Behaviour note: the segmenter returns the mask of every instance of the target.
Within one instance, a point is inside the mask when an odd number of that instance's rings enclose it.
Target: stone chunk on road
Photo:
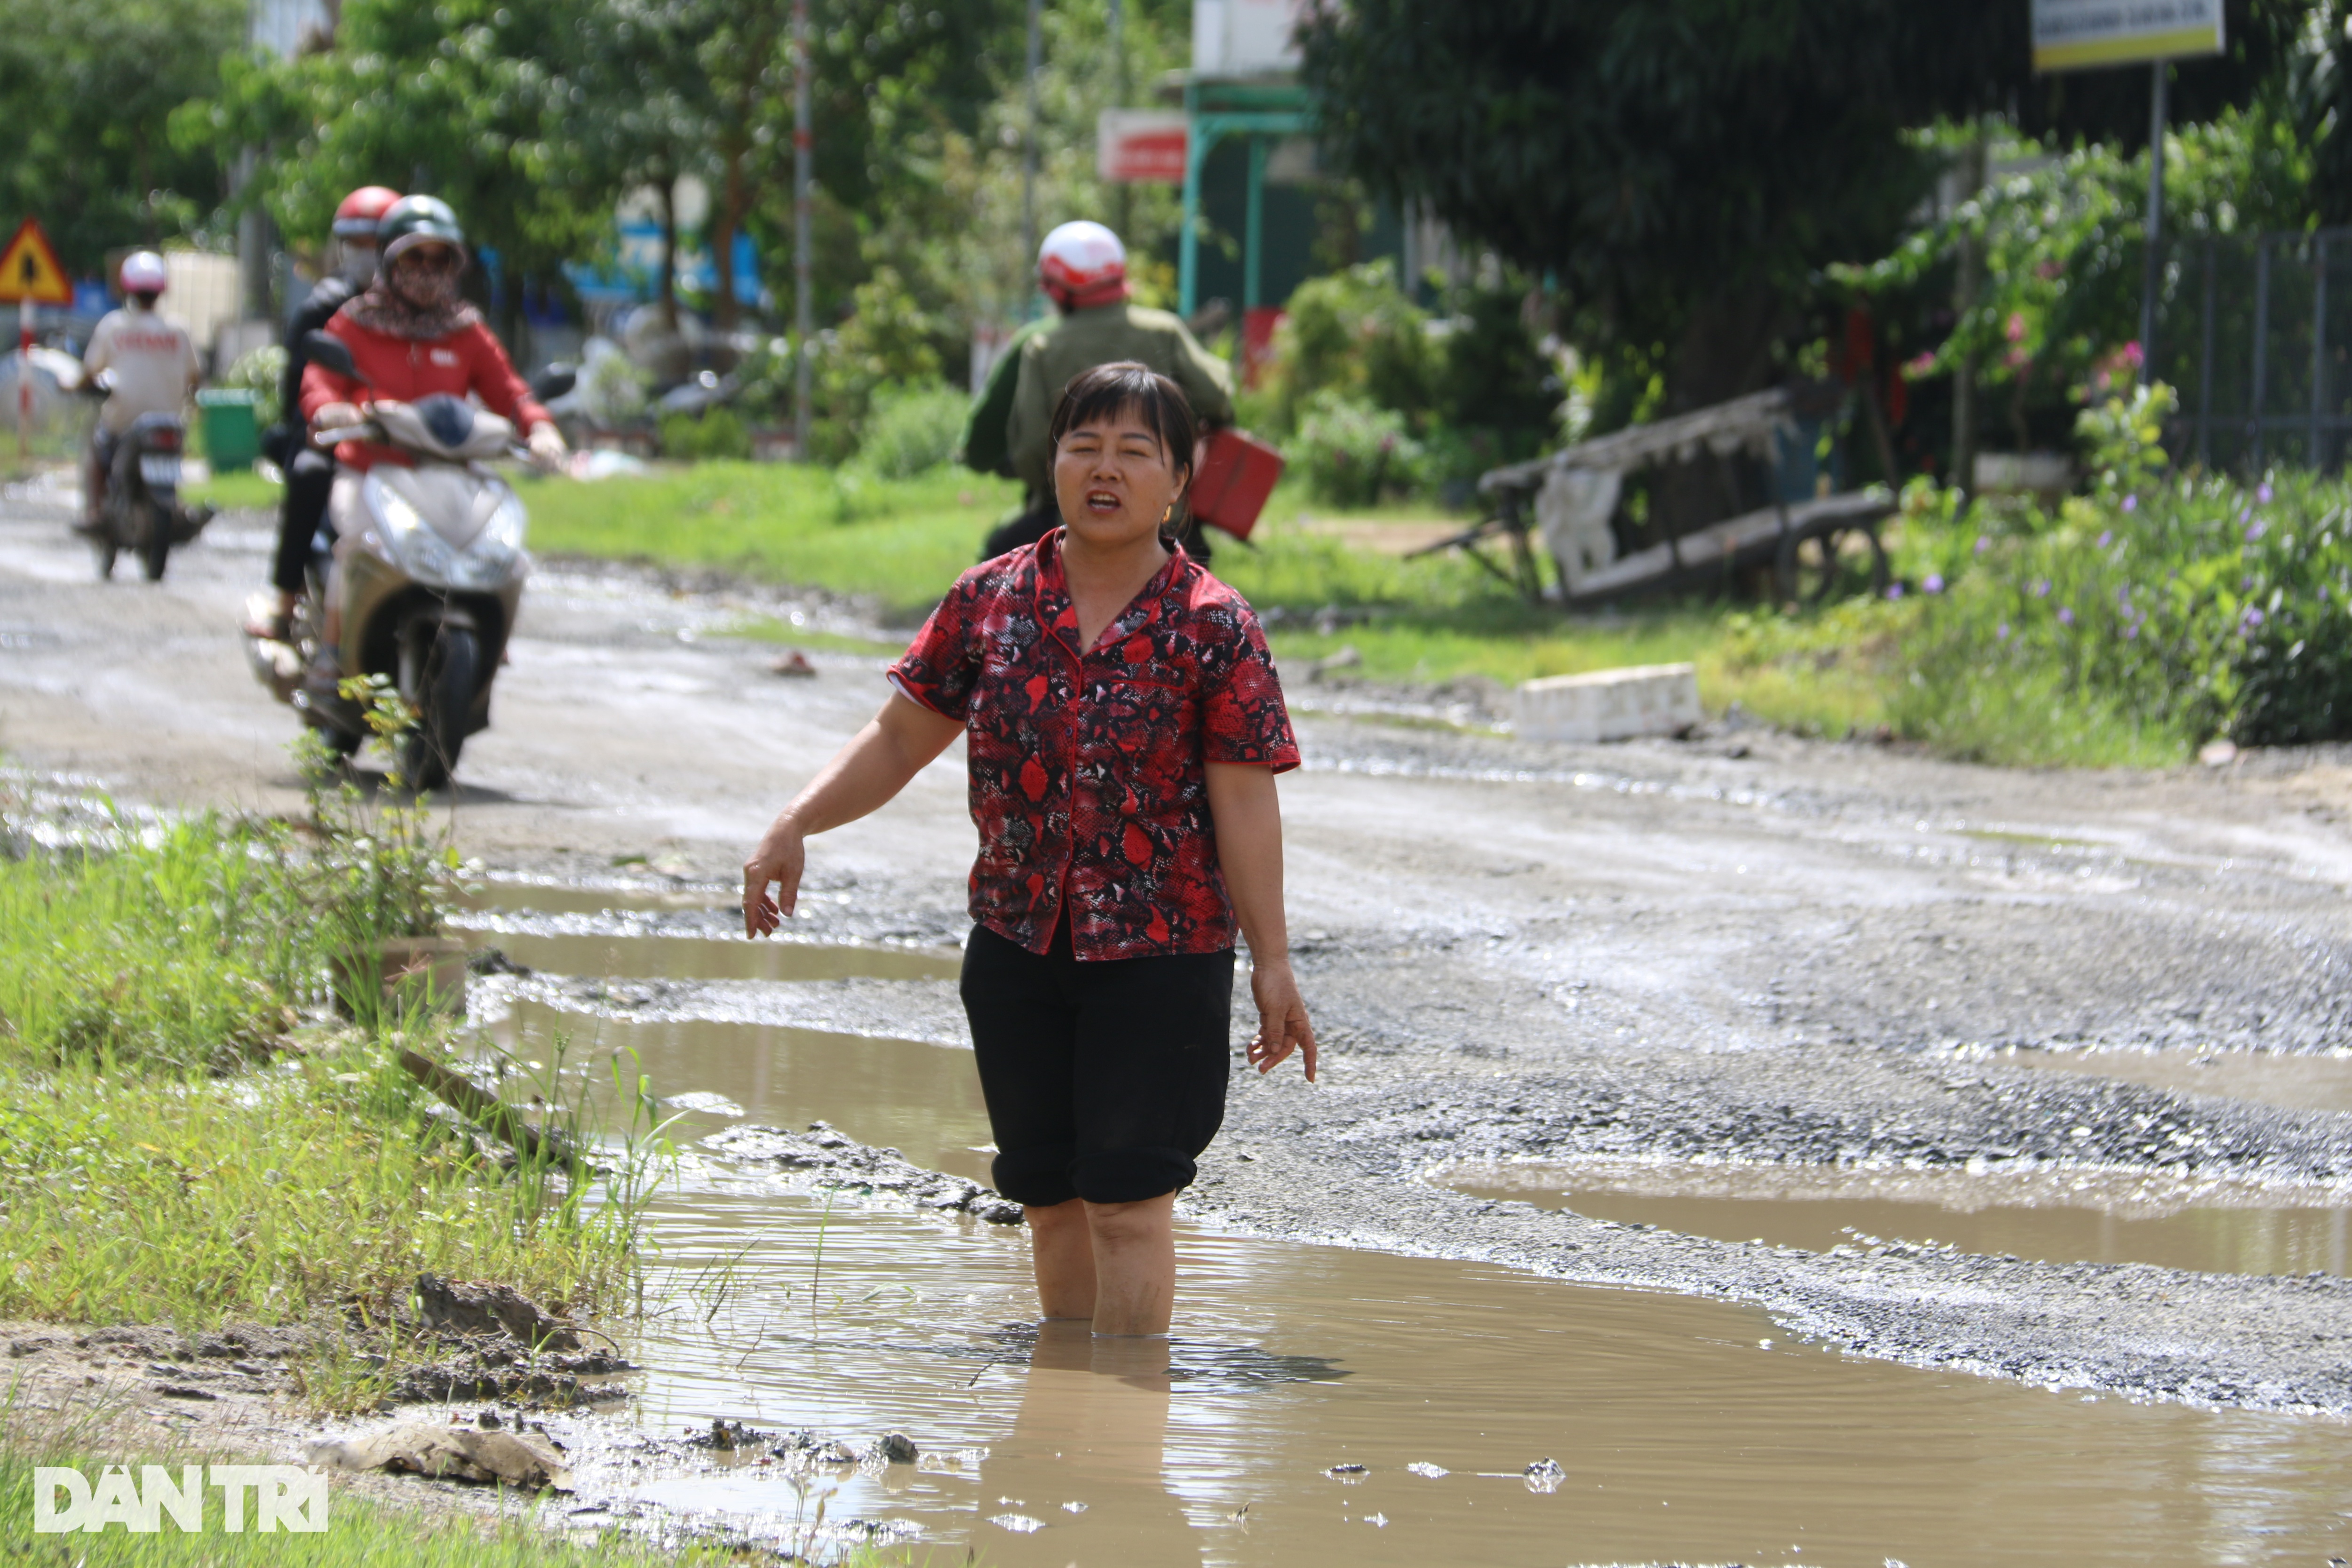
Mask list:
[[[1704,721],[1692,663],[1675,663],[1538,679],[1520,684],[1514,696],[1514,731],[1522,739],[1578,743],[1607,742],[1643,736],[1677,734]]]
[[[313,1442],[306,1450],[307,1462],[356,1471],[382,1469],[412,1473],[432,1479],[502,1483],[522,1489],[572,1490],[571,1473],[557,1447],[542,1437],[518,1432],[452,1426],[432,1420],[412,1420],[379,1433],[352,1439]]]
[[[703,1148],[734,1160],[769,1164],[782,1172],[810,1173],[824,1186],[904,1197],[920,1208],[965,1213],[990,1223],[1013,1225],[1023,1221],[1022,1206],[971,1181],[914,1164],[897,1151],[862,1145],[820,1120],[804,1133],[753,1123],[723,1130],[702,1140]]]

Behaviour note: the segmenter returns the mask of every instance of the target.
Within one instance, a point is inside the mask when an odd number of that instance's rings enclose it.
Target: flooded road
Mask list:
[[[2305,1562],[2315,1543],[2352,1542],[2352,1425],[2328,1420],[2188,1410],[1869,1362],[1790,1339],[1764,1313],[1678,1296],[1571,1287],[1507,1268],[1183,1231],[1179,1330],[1171,1345],[1036,1330],[1023,1231],[931,1215],[695,1157],[647,1217],[667,1297],[628,1352],[642,1367],[630,1421],[672,1434],[725,1420],[867,1440],[902,1430],[930,1458],[923,1465],[825,1468],[800,1477],[751,1463],[645,1477],[620,1457],[580,1465],[581,1503],[619,1517],[642,1505],[788,1542],[805,1537],[822,1500],[827,1522],[1015,1564],[1780,1562],[1878,1565]],[[740,1120],[795,1127],[816,1118],[939,1169],[985,1181],[990,1137],[969,1053],[934,1045],[737,1024],[600,1019],[525,1001],[500,1031],[518,1048],[631,1051],[659,1093],[716,1098],[724,1112],[689,1111],[672,1130],[682,1144]],[[843,973],[885,953],[834,954]]]
[[[2011,771],[1782,734],[1727,713],[1682,740],[1578,747],[1382,721],[1380,692],[1286,669],[1307,765],[1281,780],[1294,959],[1325,1048],[1319,1083],[1235,1076],[1224,1131],[1179,1212],[1215,1289],[1194,1292],[1179,1364],[1328,1366],[1344,1377],[1172,1380],[1153,1500],[1070,1514],[1045,1483],[919,1480],[930,1541],[975,1541],[987,1561],[1071,1562],[1072,1531],[1178,1508],[1202,1562],[1385,1551],[1410,1530],[1418,1562],[1808,1562],[1835,1538],[1845,1563],[2032,1561],[2054,1540],[2082,1561],[2314,1562],[2342,1554],[2336,1416],[2352,1416],[2352,1280],[2337,1275],[2196,1272],[2073,1259],[2088,1219],[2060,1215],[2065,1247],[1758,1246],[1754,1221],[1648,1227],[1447,1189],[1447,1169],[1585,1163],[2101,1173],[2239,1189],[2332,1190],[2352,1178],[2352,1120],[2343,1101],[2238,1079],[2335,1074],[2352,1033],[2352,748],[2245,751],[2226,769]],[[467,921],[538,980],[484,973],[480,988],[645,1049],[664,1095],[708,1092],[680,1132],[824,1119],[945,1169],[981,1171],[975,1099],[913,1061],[968,1068],[944,958],[963,936],[973,840],[961,758],[952,749],[886,810],[817,842],[793,952],[720,942],[742,854],[779,806],[881,702],[879,659],[815,651],[815,679],[777,680],[771,647],[711,634],[747,615],[883,636],[859,607],[780,586],[555,562],[533,576],[488,730],[472,738],[439,822],[493,879]],[[253,683],[233,627],[267,566],[268,519],[225,516],[154,584],[93,583],[56,492],[0,495],[0,744],[13,765],[144,808],[302,813],[289,716]],[[647,1406],[740,1415],[750,1400],[908,1401],[897,1416],[929,1452],[1025,1453],[1023,1391],[1060,1389],[1139,1440],[1106,1470],[1150,1469],[1154,1418],[1087,1394],[1154,1375],[1028,1355],[1017,1237],[903,1210],[858,1210],[877,1263],[856,1334],[822,1316],[796,1362],[761,1329],[814,1279],[821,1198],[714,1164],[679,1192],[676,1258],[772,1216],[772,1291],[729,1308],[727,1345],[647,1357]],[[1937,1197],[1928,1236],[1999,1209]],[[1549,1456],[1567,1472],[1544,1496],[1507,1477]],[[1722,1527],[1676,1533],[1720,1475]],[[887,1515],[888,1471],[852,1481],[861,1511]],[[1369,1474],[1352,1485],[1324,1474],[1358,1434]],[[824,979],[828,943],[887,953]],[[946,1368],[989,1367],[957,1414]],[[817,1369],[858,1342],[861,1387]]]

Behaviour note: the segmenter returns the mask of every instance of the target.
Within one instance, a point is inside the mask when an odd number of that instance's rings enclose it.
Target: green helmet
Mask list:
[[[462,259],[470,258],[465,237],[452,208],[436,197],[418,195],[403,197],[385,210],[377,226],[380,263],[388,264],[402,252],[428,242],[446,244],[455,248]]]

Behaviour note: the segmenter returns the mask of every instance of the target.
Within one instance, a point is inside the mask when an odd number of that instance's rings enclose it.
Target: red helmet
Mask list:
[[[379,185],[370,185],[354,190],[340,204],[334,215],[332,233],[336,238],[348,241],[357,239],[373,243],[379,222],[384,213],[400,199],[398,193]]]
[[[1038,274],[1043,289],[1068,309],[1086,309],[1128,298],[1125,248],[1115,233],[1100,223],[1080,220],[1063,224],[1045,236],[1038,258]]]

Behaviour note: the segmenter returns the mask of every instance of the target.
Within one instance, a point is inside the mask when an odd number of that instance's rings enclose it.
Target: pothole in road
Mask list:
[[[2352,1272],[2352,1210],[2340,1192],[2269,1184],[2078,1171],[1863,1171],[1775,1166],[1675,1166],[1628,1162],[1579,1162],[1451,1167],[1434,1179],[1469,1195],[1570,1209],[1588,1217],[1736,1241],[1826,1252],[1887,1242],[1948,1245],[1965,1252],[2056,1262],[2145,1263],[2200,1272],[2282,1274]]]
[[[683,910],[726,910],[735,907],[727,892],[708,889],[667,889],[638,886],[603,887],[588,884],[547,883],[493,879],[470,884],[457,899],[460,909],[477,912],[512,912],[561,915],[601,913],[610,911],[661,913]]]
[[[2284,1416],[2145,1405],[1866,1361],[1791,1342],[1762,1313],[1691,1298],[1570,1286],[1496,1268],[1182,1230],[1178,1338],[1139,1344],[1038,1331],[1022,1232],[890,1205],[747,1163],[689,1159],[646,1216],[654,1268],[648,1316],[626,1348],[640,1367],[629,1415],[575,1422],[576,1506],[614,1517],[650,1504],[675,1517],[789,1542],[814,1514],[1015,1568],[1079,1563],[1388,1565],[1463,1561],[2135,1563],[2155,1561],[2304,1562],[2312,1545],[2352,1542],[2352,1426]],[[632,1050],[659,1095],[698,1090],[729,1105],[677,1126],[682,1143],[741,1120],[799,1127],[817,1118],[935,1168],[985,1180],[990,1133],[969,1055],[945,1047],[740,1024],[599,1019],[525,1003],[504,1027],[532,1050],[558,1035]],[[922,1462],[793,1470],[728,1457],[695,1468],[632,1463],[629,1426],[671,1435],[724,1419],[773,1433],[805,1427],[862,1444],[895,1429],[915,1437]]]
[[[2073,1052],[2023,1050],[2000,1053],[1996,1059],[2031,1069],[2090,1075],[2182,1092],[2245,1100],[2286,1110],[2352,1112],[2352,1055],[2306,1055],[2268,1051],[2217,1052],[2095,1050]]]
[[[465,931],[475,947],[494,946],[513,963],[538,971],[569,976],[703,981],[796,981],[851,978],[912,981],[954,979],[961,972],[961,954],[930,949],[664,934],[625,934],[593,931],[506,930]]]

